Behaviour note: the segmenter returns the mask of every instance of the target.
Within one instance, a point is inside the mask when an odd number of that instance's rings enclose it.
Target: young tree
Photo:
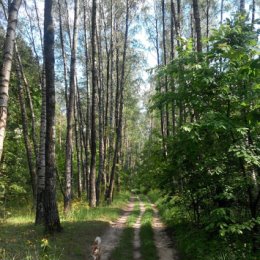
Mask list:
[[[45,0],[44,17],[44,60],[46,80],[46,161],[45,184],[44,204],[45,214],[45,228],[48,233],[52,233],[57,231],[61,231],[61,227],[57,205],[56,200],[56,178],[55,155],[55,86],[54,84],[55,80],[54,61],[55,63],[54,54],[54,25],[52,16],[53,10],[53,0]]]

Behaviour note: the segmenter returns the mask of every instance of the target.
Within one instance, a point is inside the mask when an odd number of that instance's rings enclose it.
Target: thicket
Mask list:
[[[231,20],[227,20],[220,28],[214,31],[207,44],[209,49],[207,53],[199,53],[193,50],[193,44],[191,40],[180,39],[181,44],[178,50],[178,57],[158,71],[156,80],[158,85],[166,76],[170,82],[167,92],[159,91],[151,98],[151,114],[158,118],[163,114],[168,107],[174,107],[177,124],[172,127],[170,135],[164,138],[156,128],[152,129],[150,137],[146,144],[138,173],[139,187],[142,191],[159,190],[157,197],[162,197],[158,203],[166,220],[176,228],[177,239],[188,254],[192,254],[192,259],[242,259],[257,259],[257,252],[260,243],[259,236],[259,226],[260,222],[259,211],[259,169],[260,163],[259,148],[259,78],[259,71],[260,65],[258,43],[259,30],[255,30],[253,25],[248,22],[246,18],[240,15]]]

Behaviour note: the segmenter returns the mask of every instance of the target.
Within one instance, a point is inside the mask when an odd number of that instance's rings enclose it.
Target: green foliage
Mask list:
[[[192,44],[189,40],[181,40],[181,45],[178,49],[178,57],[158,72],[157,81],[166,76],[173,79],[168,88],[168,92],[157,92],[151,100],[151,109],[158,111],[174,104],[176,112],[176,128],[174,134],[164,139],[167,150],[167,156],[163,156],[163,137],[158,133],[152,133],[144,151],[143,160],[139,170],[140,186],[145,190],[156,189],[160,191],[158,203],[166,221],[178,228],[187,225],[195,232],[197,243],[185,244],[187,237],[179,237],[186,253],[194,255],[194,259],[227,259],[254,259],[253,247],[259,242],[257,236],[259,205],[258,195],[259,191],[259,168],[260,162],[259,143],[259,64],[258,32],[253,30],[251,25],[244,17],[236,16],[233,20],[229,20],[218,29],[214,31],[209,41],[209,52],[199,54],[193,51]],[[212,251],[202,258],[202,254],[209,246],[208,236],[212,237]],[[220,252],[222,247],[228,248],[223,254],[212,258],[215,252]],[[219,247],[213,244],[221,241]],[[188,238],[191,232],[187,231]],[[171,85],[174,81],[174,89]]]

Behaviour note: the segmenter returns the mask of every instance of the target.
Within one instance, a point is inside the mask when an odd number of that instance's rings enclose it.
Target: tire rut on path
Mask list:
[[[124,209],[123,213],[116,222],[111,224],[110,228],[105,232],[105,234],[101,236],[102,244],[102,249],[101,260],[109,260],[112,251],[116,248],[118,244],[123,230],[126,224],[127,219],[129,215],[130,215],[134,208],[134,201],[135,199],[136,198],[132,197],[126,208],[127,209]]]
[[[169,237],[166,232],[166,227],[161,220],[157,209],[155,205],[153,203],[152,206],[154,213],[153,221],[152,225],[154,234],[154,241],[156,246],[159,259],[157,260],[180,260],[177,251],[173,246],[171,239]]]
[[[140,246],[141,248],[140,231],[141,223],[141,219],[144,213],[145,209],[144,203],[139,200],[140,210],[140,214],[137,219],[135,224],[133,225],[134,229],[134,239],[133,243],[134,247],[134,251],[133,254],[134,260],[139,260],[141,259]]]
[[[145,207],[144,202],[140,201],[138,197],[132,197],[126,208],[121,216],[115,223],[111,224],[110,228],[101,236],[102,242],[102,247],[101,260],[110,260],[110,257],[113,250],[118,246],[122,232],[126,226],[127,219],[129,215],[130,215],[134,208],[134,203],[137,198],[139,201],[140,213],[134,225],[133,226],[134,230],[133,253],[133,260],[144,260],[140,252],[141,242],[140,238],[141,220],[143,215],[145,211]],[[158,260],[180,260],[176,249],[175,249],[173,244],[166,232],[166,227],[161,220],[157,209],[155,205],[151,203],[153,210],[154,214],[152,224],[153,231],[154,235],[153,237],[155,245],[157,250]]]

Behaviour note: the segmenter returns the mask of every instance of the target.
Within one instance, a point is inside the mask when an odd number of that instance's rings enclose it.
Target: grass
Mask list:
[[[158,259],[157,254],[156,247],[154,243],[153,234],[152,224],[153,216],[153,211],[150,205],[146,204],[146,209],[142,217],[141,222],[140,238],[141,240],[141,254],[144,260],[156,260]]]
[[[0,224],[0,259],[3,260],[58,260],[56,259],[68,260],[85,259],[90,253],[90,247],[95,237],[102,234],[109,225],[109,221],[113,221],[119,217],[122,208],[127,202],[131,194],[120,194],[110,206],[102,206],[98,208],[90,209],[87,204],[79,201],[74,203],[73,210],[66,218],[62,213],[60,214],[63,228],[64,228],[63,232],[50,236],[44,234],[43,227],[34,225],[34,218],[33,213],[29,208],[16,209],[12,212],[12,216],[6,220],[3,224]]]
[[[139,204],[140,203],[135,203],[134,208],[134,209],[128,217],[127,219],[126,228],[124,229],[122,234],[120,238],[120,242],[119,244],[112,253],[112,259],[115,260],[123,260],[121,259],[128,260],[132,260],[133,258],[133,246],[134,234],[134,230],[133,226],[137,219],[140,213]]]

